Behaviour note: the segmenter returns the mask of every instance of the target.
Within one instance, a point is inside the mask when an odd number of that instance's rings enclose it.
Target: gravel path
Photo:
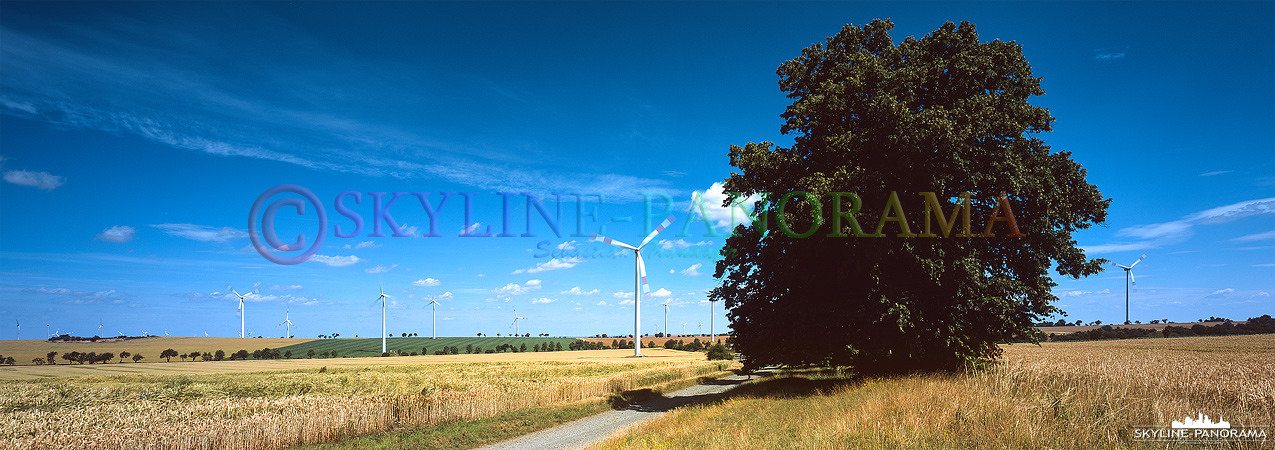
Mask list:
[[[709,401],[722,397],[724,393],[737,386],[751,377],[744,375],[735,375],[715,380],[671,393],[661,397],[648,400],[621,410],[613,410],[488,446],[479,448],[478,450],[528,450],[573,449],[583,447],[612,436],[622,430],[654,418],[675,408],[692,404]]]

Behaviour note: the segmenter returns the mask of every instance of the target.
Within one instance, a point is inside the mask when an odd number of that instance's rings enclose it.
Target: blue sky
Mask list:
[[[1090,254],[1126,264],[1148,253],[1137,269],[1132,318],[1190,320],[1216,315],[1239,319],[1270,312],[1275,273],[1275,6],[1270,2],[1199,3],[515,3],[407,2],[129,3],[3,2],[0,10],[0,201],[0,339],[12,339],[19,320],[28,339],[56,330],[83,335],[105,333],[237,336],[236,302],[225,287],[260,291],[247,302],[247,329],[257,335],[282,336],[285,310],[290,310],[295,335],[375,336],[379,331],[378,283],[392,296],[388,331],[430,334],[428,297],[439,296],[438,335],[508,334],[516,307],[525,332],[561,335],[626,334],[632,331],[633,258],[574,234],[576,225],[634,245],[665,215],[662,199],[644,203],[643,192],[669,195],[678,210],[728,175],[727,146],[762,140],[788,145],[779,116],[788,102],[776,86],[775,67],[846,25],[891,17],[896,40],[925,34],[949,20],[975,22],[982,38],[1018,41],[1048,94],[1035,100],[1058,119],[1047,140],[1055,150],[1069,151],[1112,204],[1108,224],[1075,235]],[[664,331],[662,303],[668,302],[671,331],[708,332],[714,255],[724,241],[681,213],[648,247],[647,266],[655,301],[643,302],[643,333]],[[258,195],[282,183],[302,186],[316,195],[329,215],[325,241],[310,262],[275,265],[251,248],[246,217]],[[1058,279],[1059,304],[1073,320],[1124,320],[1124,274],[1111,271],[1081,280]],[[430,219],[416,196],[401,196],[390,211],[406,237],[373,236],[370,192],[423,192],[435,206],[445,192],[471,192],[472,221],[501,234],[506,210],[514,237],[457,237],[467,223],[463,196],[453,194],[437,215],[438,237],[427,237]],[[573,196],[563,197],[561,238],[536,213],[526,234],[525,198],[512,196],[506,209],[498,192],[529,192],[550,198],[550,192],[581,194],[581,218]],[[276,216],[280,238],[317,234],[313,204],[304,217],[285,207]],[[344,191],[362,192],[362,202],[344,201],[366,221],[357,237],[337,238],[331,227],[354,228],[332,203]],[[725,315],[718,304],[716,327],[725,330]]]

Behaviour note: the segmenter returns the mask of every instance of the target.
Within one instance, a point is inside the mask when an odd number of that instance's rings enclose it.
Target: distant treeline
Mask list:
[[[1196,324],[1189,328],[1178,326],[1168,326],[1161,330],[1114,327],[1107,325],[1095,329],[1065,334],[1050,333],[1048,337],[1050,341],[1069,341],[1165,337],[1212,336],[1262,334],[1275,334],[1275,319],[1268,315],[1264,315],[1259,317],[1251,318],[1245,323],[1237,324],[1228,319],[1217,325],[1207,326],[1200,324]]]
[[[1269,314],[1258,317],[1248,319],[1247,323],[1237,324],[1230,321],[1226,321],[1220,324],[1211,326],[1204,326],[1200,324],[1196,324],[1189,328],[1176,326],[1167,326],[1163,332],[1164,337],[1183,336],[1212,336],[1258,334],[1275,334],[1275,320]]]

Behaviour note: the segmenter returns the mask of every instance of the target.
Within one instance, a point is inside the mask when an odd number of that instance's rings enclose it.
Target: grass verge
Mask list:
[[[411,449],[460,450],[474,448],[499,442],[532,433],[601,413],[610,409],[621,409],[644,400],[731,374],[725,371],[692,379],[672,381],[653,388],[636,389],[614,394],[603,400],[595,400],[561,406],[537,408],[502,413],[494,417],[453,422],[431,427],[404,428],[360,436],[348,437],[329,442],[292,447],[293,450],[388,450]]]
[[[1159,339],[1152,342],[1099,341],[1028,346],[1016,345],[1006,350],[1006,360],[985,369],[961,373],[925,374],[864,379],[829,371],[796,371],[742,385],[721,401],[680,409],[628,430],[626,434],[594,445],[592,450],[651,449],[735,450],[740,449],[1041,449],[1070,450],[1109,449],[1257,449],[1275,446],[1275,335]],[[1152,427],[1168,428],[1171,422],[1202,414],[1221,418],[1238,427],[1264,427],[1268,438],[1263,442],[1234,442],[1204,445],[1194,443],[1140,441],[1134,437],[1134,429]]]

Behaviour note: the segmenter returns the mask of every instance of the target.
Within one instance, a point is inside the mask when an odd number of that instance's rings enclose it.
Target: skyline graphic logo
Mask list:
[[[1134,426],[1132,433],[1132,440],[1140,442],[1154,442],[1184,444],[1209,444],[1251,442],[1259,442],[1264,443],[1268,441],[1267,427],[1261,426],[1232,426],[1230,423],[1219,416],[1216,422],[1203,412],[1198,412],[1195,418],[1188,416],[1179,421],[1174,419],[1168,427],[1158,426]]]

